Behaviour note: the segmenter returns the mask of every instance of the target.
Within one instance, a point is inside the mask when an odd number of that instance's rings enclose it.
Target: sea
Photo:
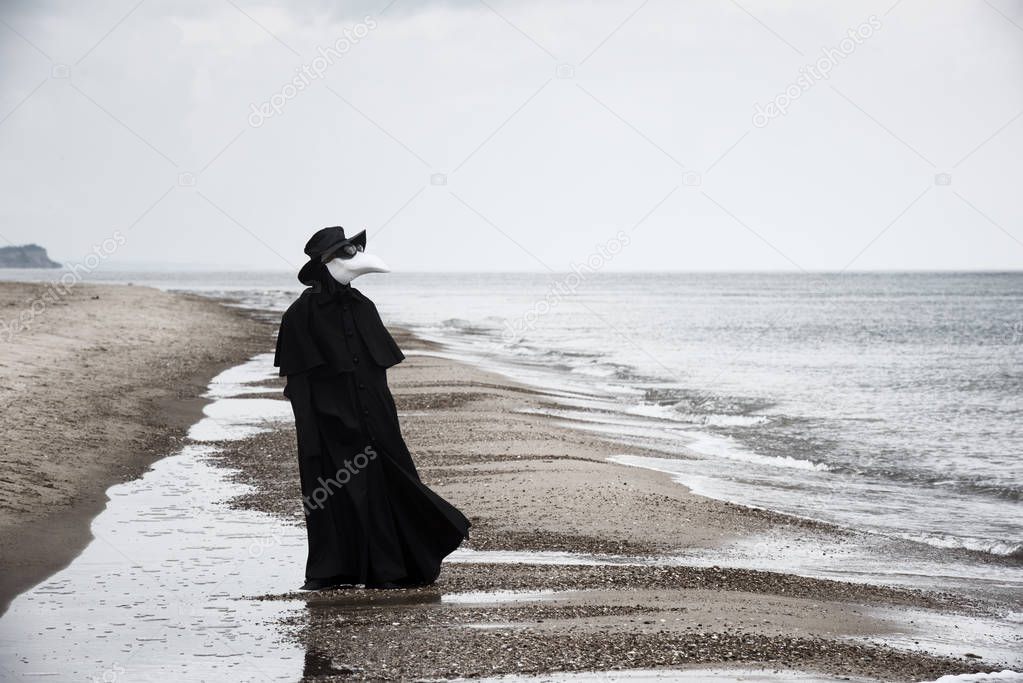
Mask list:
[[[367,275],[354,285],[373,299],[387,324],[404,327],[439,345],[444,353],[548,391],[560,407],[544,411],[566,425],[598,432],[622,443],[621,463],[663,470],[702,495],[833,523],[848,528],[942,548],[969,550],[1011,566],[1023,559],[1023,273],[569,273],[554,274],[392,273]],[[126,282],[231,299],[276,317],[303,289],[290,273],[151,270],[93,272],[89,282]],[[53,279],[60,271],[0,271],[0,279]],[[656,450],[658,457],[631,458],[630,445]]]

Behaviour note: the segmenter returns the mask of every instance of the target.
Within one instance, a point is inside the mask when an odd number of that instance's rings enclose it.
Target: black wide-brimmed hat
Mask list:
[[[311,259],[302,267],[297,278],[304,284],[311,284],[317,281],[319,266],[331,260],[338,250],[347,245],[361,246],[364,250],[366,243],[366,232],[363,230],[350,238],[346,238],[344,230],[341,226],[335,226],[322,229],[316,232],[307,243],[304,250],[306,255]]]

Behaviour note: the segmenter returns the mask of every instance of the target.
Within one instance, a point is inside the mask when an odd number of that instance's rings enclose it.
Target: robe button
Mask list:
[[[370,412],[368,408],[364,408],[363,411],[364,414],[368,416],[370,413]]]
[[[360,389],[364,390],[366,389],[366,385],[364,383],[360,383],[359,386]]]
[[[359,359],[357,356],[353,356],[353,363],[357,364],[359,363]]]

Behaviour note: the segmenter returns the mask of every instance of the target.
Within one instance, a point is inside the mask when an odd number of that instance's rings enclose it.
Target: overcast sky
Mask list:
[[[398,270],[567,270],[624,232],[629,242],[607,265],[614,270],[1018,269],[1023,263],[1023,7],[1019,0],[887,0],[883,2],[508,0],[329,2],[103,0],[88,2],[0,2],[0,244],[39,242],[57,259],[75,263],[116,232],[126,237],[109,261],[290,269],[303,263],[302,247],[314,229],[336,224],[369,231],[369,246]]]

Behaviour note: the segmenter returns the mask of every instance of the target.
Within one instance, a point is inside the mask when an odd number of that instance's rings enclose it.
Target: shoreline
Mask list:
[[[91,521],[107,507],[109,487],[138,478],[156,461],[174,452],[208,401],[200,397],[212,377],[265,347],[271,330],[252,316],[200,296],[167,293],[141,286],[81,284],[34,316],[31,327],[0,341],[0,401],[4,406],[2,425],[7,439],[0,456],[4,505],[0,510],[0,615],[4,614],[13,598],[67,566],[92,541]],[[46,289],[46,283],[0,282],[0,314],[23,310]]]
[[[598,436],[558,425],[555,420],[530,409],[545,402],[545,393],[456,360],[433,355],[439,347],[404,330],[391,329],[409,358],[388,373],[406,437],[424,482],[462,510],[474,524],[468,541],[444,565],[437,585],[409,591],[369,591],[357,588],[311,593],[297,592],[304,557],[295,557],[294,586],[253,598],[305,605],[281,625],[284,634],[306,649],[305,681],[317,681],[341,674],[367,679],[424,678],[703,665],[778,667],[892,680],[923,680],[946,674],[990,671],[992,663],[965,657],[966,650],[954,657],[887,646],[881,637],[929,614],[966,618],[988,613],[985,605],[955,593],[814,578],[785,571],[661,564],[660,559],[697,549],[708,554],[736,539],[772,536],[803,545],[845,536],[847,531],[831,525],[697,496],[664,473],[607,462],[607,457],[627,449]],[[229,505],[264,512],[297,526],[302,524],[294,462],[294,433],[289,426],[228,445],[212,459],[248,490]],[[599,562],[607,556],[640,558],[639,566]],[[536,561],[544,553],[560,553],[565,560]],[[279,391],[282,381],[264,383],[268,392]],[[595,565],[572,565],[576,559],[598,559]]]
[[[997,657],[966,657],[973,645],[938,653],[941,637],[929,637],[926,626],[991,616],[990,605],[959,593],[812,578],[790,569],[769,571],[731,565],[723,550],[747,539],[770,539],[781,548],[841,541],[852,532],[832,525],[698,496],[665,473],[608,461],[621,453],[664,456],[561,424],[543,411],[552,398],[544,392],[441,354],[437,345],[392,327],[408,359],[388,372],[405,436],[424,481],[469,516],[474,525],[468,542],[445,562],[436,585],[402,592],[354,589],[298,594],[304,560],[303,548],[276,548],[286,559],[274,567],[277,574],[295,579],[272,593],[246,593],[244,581],[231,592],[248,605],[281,603],[286,616],[267,622],[278,638],[306,652],[303,680],[423,678],[702,666],[790,670],[888,680],[931,680],[943,674],[994,671]],[[99,468],[84,482],[95,485],[103,476],[129,480],[172,451],[201,413],[209,377],[272,349],[272,316],[207,299],[128,287],[172,305],[197,333],[184,347],[205,349],[204,361],[184,370],[164,335],[148,330],[157,358],[170,365],[144,403],[153,412],[176,406],[156,419],[138,403],[136,412],[104,416],[115,425],[140,421],[147,433],[115,442],[124,447],[111,469]],[[267,514],[296,528],[302,525],[293,425],[285,421],[252,437],[217,442],[208,460],[243,488],[227,505]],[[56,530],[76,537],[81,546],[29,548],[36,574],[43,571],[38,555],[67,564],[89,541],[90,503],[97,513],[106,504],[105,485],[94,499],[78,493],[73,504],[53,512]],[[253,384],[246,398],[281,400],[282,379],[272,377]],[[230,327],[236,344],[226,350],[223,329],[210,336],[213,320]],[[688,563],[695,552],[720,561],[721,566]],[[100,393],[77,395],[93,411]],[[107,353],[109,362],[124,364],[126,354]],[[185,335],[175,328],[163,331],[180,342]],[[893,632],[907,637],[885,641]]]

